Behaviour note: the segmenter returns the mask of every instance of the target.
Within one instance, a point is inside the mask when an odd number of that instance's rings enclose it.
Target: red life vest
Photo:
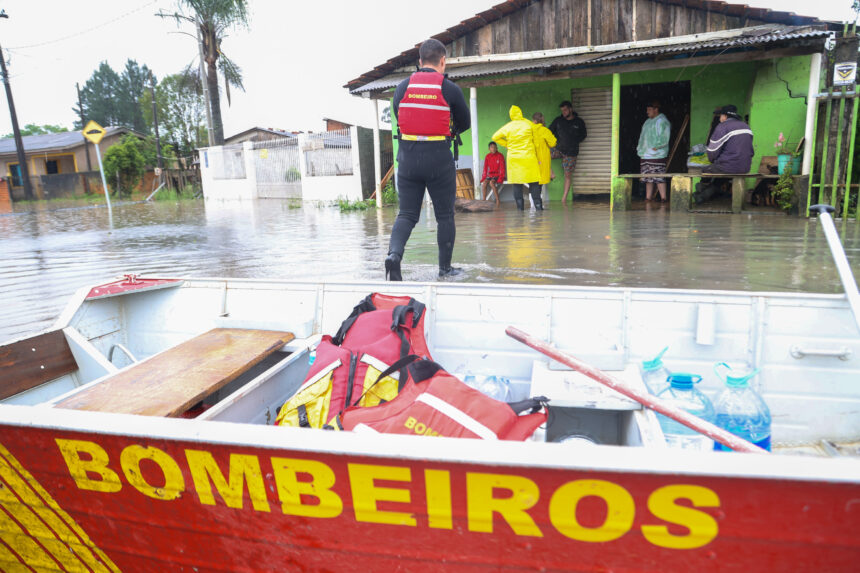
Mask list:
[[[416,72],[411,75],[407,89],[399,104],[398,123],[402,136],[434,137],[447,137],[451,136],[450,123],[450,108],[442,93],[443,74],[436,72]]]
[[[371,406],[393,399],[406,384],[408,373],[405,368],[384,377],[377,383],[380,373],[405,356],[415,354],[429,358],[424,332],[425,305],[408,297],[395,297],[373,293],[357,304],[334,337],[326,335],[317,347],[315,359],[300,389],[281,407],[275,423],[279,425],[322,428],[347,407],[352,405]]]
[[[406,434],[453,437],[462,437],[495,440],[524,440],[531,436],[536,429],[547,421],[546,398],[540,397],[510,404],[493,399],[468,386],[430,360],[422,360],[408,365],[409,375],[414,383],[409,384],[392,400],[372,408],[348,407],[337,422],[338,428],[360,432]],[[530,414],[518,415],[528,409],[533,410]]]

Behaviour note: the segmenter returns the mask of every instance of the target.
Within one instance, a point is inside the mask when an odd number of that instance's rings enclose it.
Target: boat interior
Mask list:
[[[87,287],[76,294],[53,329],[0,346],[0,403],[266,425],[273,425],[279,408],[298,390],[309,369],[310,355],[322,334],[333,334],[359,301],[371,292],[410,296],[426,304],[425,335],[434,360],[454,375],[502,376],[510,380],[510,401],[541,395],[550,398],[551,413],[548,423],[531,438],[540,441],[570,441],[649,448],[666,448],[655,412],[508,337],[504,328],[513,325],[631,385],[645,389],[637,365],[668,346],[664,361],[671,370],[702,374],[701,390],[713,397],[722,384],[711,369],[719,361],[744,369],[762,369],[753,382],[772,410],[774,452],[819,456],[860,456],[860,373],[857,360],[860,338],[844,297],[832,295],[468,284],[323,283],[254,280],[184,279],[156,283],[141,289],[100,295]]]

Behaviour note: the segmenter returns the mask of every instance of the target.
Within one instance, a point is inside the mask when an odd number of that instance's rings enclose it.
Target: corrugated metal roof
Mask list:
[[[67,132],[25,136],[21,139],[26,153],[65,149],[79,145],[84,143],[84,137],[80,131],[70,131]],[[0,139],[0,155],[11,154],[17,153],[17,150],[14,138]],[[106,136],[110,136],[122,131],[132,131],[122,127],[110,126],[106,128]]]
[[[779,26],[764,26],[738,30],[737,35],[678,44],[678,38],[667,38],[665,45],[652,45],[635,49],[601,50],[600,46],[595,47],[594,51],[549,57],[540,57],[479,63],[447,68],[448,77],[453,80],[542,70],[546,71],[568,69],[668,54],[693,54],[721,50],[741,49],[795,41],[805,39],[824,39],[829,32],[804,26],[797,27]],[[410,74],[399,72],[373,81],[351,91],[352,94],[381,91],[393,88]]]
[[[798,15],[790,12],[751,7],[745,4],[731,3],[718,0],[652,0],[661,3],[705,10],[728,16],[748,18],[762,21],[796,26],[822,23],[818,18]],[[471,32],[496,21],[533,3],[536,0],[507,0],[431,37],[447,44]],[[361,87],[386,76],[399,68],[415,64],[418,59],[419,43],[407,50],[349,82],[344,86],[354,93]]]

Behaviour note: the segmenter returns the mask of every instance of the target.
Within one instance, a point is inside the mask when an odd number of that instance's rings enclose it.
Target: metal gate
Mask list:
[[[297,138],[253,142],[257,189],[258,197],[263,198],[302,198],[302,183],[300,173],[300,153]]]
[[[577,194],[609,194],[611,187],[612,92],[611,88],[592,88],[590,89],[571,89],[571,100],[575,111],[586,124],[587,137],[581,144],[572,183],[572,191]]]

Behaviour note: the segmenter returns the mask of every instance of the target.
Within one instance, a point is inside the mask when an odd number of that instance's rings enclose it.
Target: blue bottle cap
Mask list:
[[[702,379],[701,375],[686,373],[673,373],[667,378],[672,388],[676,389],[687,390],[692,389],[693,385],[701,381]]]
[[[714,371],[718,378],[722,379],[728,387],[740,389],[748,387],[750,379],[759,373],[761,369],[756,369],[742,376],[734,375],[731,368],[728,364],[723,362],[724,363],[717,363],[714,367]],[[725,368],[725,377],[721,374],[720,369],[721,367]]]
[[[668,350],[668,346],[661,351],[653,359],[649,360],[642,361],[642,366],[643,370],[648,371],[657,369],[663,366],[662,357],[664,353]]]

